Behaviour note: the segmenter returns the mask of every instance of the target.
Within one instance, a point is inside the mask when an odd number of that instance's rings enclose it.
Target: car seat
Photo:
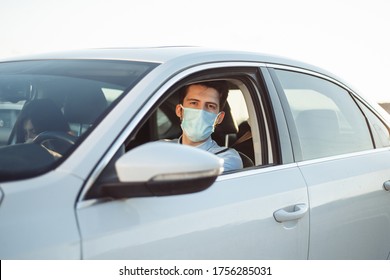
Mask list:
[[[296,118],[296,125],[301,147],[303,159],[309,159],[332,155],[337,153],[338,145],[340,142],[340,128],[338,118],[335,110],[325,109],[320,110],[306,110],[299,113]]]
[[[241,128],[241,134],[236,122],[231,113],[230,107],[227,102],[224,109],[225,115],[224,119],[220,125],[216,126],[215,131],[212,136],[215,141],[221,146],[233,148],[238,152],[242,160],[244,168],[254,166],[254,163],[251,157],[246,153],[249,152],[253,157],[253,145],[251,140],[251,136],[247,139],[244,140],[241,135],[245,134],[243,125]],[[249,132],[250,128],[248,124]]]
[[[231,147],[236,149],[238,151],[247,155],[250,159],[254,159],[254,152],[253,141],[252,137],[251,128],[248,121],[243,121],[239,126],[239,128],[236,141],[232,144],[231,143]]]
[[[64,108],[64,115],[67,120],[70,124],[72,131],[78,136],[84,133],[95,121],[104,111],[107,107],[107,101],[101,89],[95,90],[86,90],[82,92],[73,92],[68,94],[65,101]]]
[[[213,140],[215,140],[220,146],[224,146],[228,147],[230,143],[233,143],[236,139],[236,135],[238,132],[238,127],[236,122],[231,113],[230,105],[227,102],[224,108],[225,115],[223,120],[220,124],[215,127],[215,131],[212,135]]]

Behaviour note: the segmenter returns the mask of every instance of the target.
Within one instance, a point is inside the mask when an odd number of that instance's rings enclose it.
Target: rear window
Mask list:
[[[295,148],[296,160],[306,160],[338,155],[362,151],[369,150],[374,148],[370,132],[365,118],[361,111],[351,96],[348,91],[336,84],[324,79],[303,73],[281,70],[275,70],[275,71],[285,95],[288,107],[292,115],[292,120],[294,123],[290,126],[295,126],[298,138],[300,149]]]

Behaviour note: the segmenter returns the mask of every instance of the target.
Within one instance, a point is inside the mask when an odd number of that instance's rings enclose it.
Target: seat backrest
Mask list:
[[[252,158],[254,159],[253,143],[251,135],[251,130],[249,125],[247,121],[237,126],[237,124],[231,113],[230,107],[227,102],[224,109],[225,113],[224,121],[220,125],[216,127],[215,132],[213,138],[219,145],[224,146],[228,146],[235,149],[239,154],[242,160],[244,168],[255,166]],[[250,137],[247,137],[249,132]],[[241,136],[245,136],[242,139]]]
[[[238,130],[236,142],[231,145],[231,147],[235,149],[239,152],[243,153],[250,158],[253,163],[254,157],[254,152],[253,141],[252,137],[251,128],[248,121],[243,121],[239,126],[239,132]]]
[[[224,109],[225,115],[223,121],[218,125],[215,128],[215,130],[212,136],[213,139],[221,146],[229,146],[229,137],[235,137],[238,131],[238,127],[236,122],[232,116],[230,107],[228,103],[227,102]]]
[[[65,117],[70,124],[72,129],[78,136],[82,134],[103,112],[107,107],[107,101],[102,91],[100,89],[96,90],[86,90],[79,93],[73,92],[68,94],[64,106],[64,113]]]
[[[252,167],[254,166],[254,163],[250,157],[243,153],[239,151],[238,152],[241,158],[243,164],[243,168]]]
[[[320,110],[306,110],[299,113],[295,119],[298,134],[304,159],[308,159],[330,155],[334,153],[340,137],[340,126],[337,114],[334,110],[322,109]]]

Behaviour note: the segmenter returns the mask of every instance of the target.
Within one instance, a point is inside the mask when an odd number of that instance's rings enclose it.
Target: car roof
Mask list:
[[[193,46],[162,46],[158,47],[142,47],[120,48],[98,48],[75,50],[52,52],[7,58],[1,59],[0,62],[36,60],[74,59],[86,59],[134,61],[180,65],[184,67],[197,64],[219,62],[252,62],[290,66],[315,72],[327,76],[344,84],[354,91],[343,79],[324,69],[304,62],[280,56],[269,54],[245,51],[221,49]]]
[[[57,52],[52,52],[0,59],[0,62],[28,60],[55,59],[93,59],[118,60],[145,61],[159,63],[165,63],[175,59],[182,58],[190,60],[194,58],[202,58],[206,57],[210,62],[233,61],[240,61],[257,62],[286,65],[298,67],[318,72],[326,72],[326,71],[312,65],[284,57],[274,55],[245,51],[217,49],[203,47],[185,46],[166,46],[162,47],[148,47],[126,48],[103,48],[63,51]]]

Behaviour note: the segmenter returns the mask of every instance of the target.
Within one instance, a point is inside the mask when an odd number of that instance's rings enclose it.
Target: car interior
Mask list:
[[[180,125],[180,120],[176,115],[175,110],[176,106],[179,102],[179,97],[174,90],[163,102],[149,114],[144,119],[134,133],[130,135],[125,142],[115,154],[108,163],[86,195],[86,199],[101,197],[101,191],[103,186],[119,183],[115,170],[115,163],[117,159],[130,150],[143,144],[153,141],[160,141],[168,139],[177,139],[181,136],[182,132]],[[244,98],[244,93],[233,83],[229,83],[229,94],[227,102],[224,109],[225,115],[223,122],[215,128],[214,133],[210,136],[222,147],[227,147],[234,148],[239,154],[243,162],[243,168],[255,167],[255,155],[251,127],[249,123],[246,100]],[[230,171],[226,173],[235,172],[236,171]]]
[[[7,120],[7,127],[0,129],[2,132],[2,140],[0,164],[2,177],[24,176],[28,177],[32,174],[43,172],[49,168],[64,155],[71,152],[76,142],[108,107],[107,100],[100,86],[93,86],[87,83],[84,84],[78,83],[82,90],[76,90],[68,85],[74,86],[76,82],[63,79],[57,79],[52,77],[50,82],[46,81],[46,84],[39,84],[34,90],[33,94],[24,94],[15,102],[11,102],[3,99],[2,102],[12,109],[6,110],[1,110],[2,118]],[[17,134],[23,133],[23,123],[24,113],[30,102],[37,100],[46,101],[45,105],[52,104],[51,108],[44,111],[31,112],[27,113],[39,115],[35,121],[46,122],[50,121],[44,115],[57,108],[66,123],[69,124],[70,131],[64,131],[54,130],[42,132],[32,141],[40,145],[30,145],[26,144],[21,139],[25,137]]]
[[[55,167],[74,150],[77,145],[86,137],[94,126],[102,119],[109,109],[113,108],[112,103],[119,99],[125,90],[129,91],[142,77],[157,65],[156,63],[83,60],[34,60],[32,61],[2,63],[0,68],[0,179],[2,180],[26,178],[43,173]],[[39,130],[35,134],[40,137],[26,137],[23,126],[28,125],[35,129],[37,125],[32,122],[31,117],[27,117],[22,121],[20,116],[25,115],[27,105],[36,100],[48,100],[57,106],[69,126],[68,131],[58,131],[49,126]],[[19,127],[23,135],[18,142],[16,132]],[[41,120],[46,111],[45,106],[40,113]],[[40,122],[36,118],[35,123],[49,123],[45,121]],[[31,138],[32,142],[26,142],[27,138]],[[44,156],[49,151],[53,155]]]
[[[54,162],[59,162],[57,158],[47,157],[42,148],[64,155],[71,152],[80,137],[85,137],[87,131],[102,115],[109,105],[106,94],[102,90],[105,86],[72,80],[71,83],[65,79],[56,79],[51,77],[50,82],[46,82],[43,86],[35,88],[34,94],[25,97],[24,104],[20,106],[19,116],[23,114],[24,107],[33,99],[49,99],[59,107],[70,127],[70,133],[62,133],[54,131],[43,133],[33,141],[41,145],[26,145],[22,148],[18,147],[24,144],[16,144],[16,129],[18,125],[18,119],[15,119],[15,127],[9,131],[8,144],[1,148],[2,155],[9,154],[0,161],[1,166],[12,166],[12,168],[3,167],[4,173],[11,174],[18,174],[22,172],[28,176],[29,172],[24,172],[30,168],[32,173],[43,172],[48,168],[52,168]],[[235,83],[230,82],[229,97],[226,104],[224,121],[217,127],[211,137],[221,146],[234,148],[241,156],[244,168],[255,166],[255,155],[246,101],[243,93]],[[178,95],[171,93],[145,120],[136,133],[129,136],[123,148],[118,152],[118,156],[139,145],[152,141],[158,141],[164,139],[175,139],[180,137],[181,133],[180,121],[175,112],[175,107],[178,102]],[[24,165],[18,165],[18,161],[24,161]],[[14,159],[15,165],[11,163]]]
[[[166,139],[178,139],[181,135],[180,121],[175,112],[175,108],[179,101],[177,94],[172,94],[165,100],[145,122],[134,138],[128,139],[126,146],[126,151],[144,143],[151,141],[156,141]],[[244,168],[250,167],[254,166],[255,158],[251,130],[248,120],[234,114],[231,107],[234,102],[228,99],[224,109],[225,115],[223,122],[216,127],[212,137],[220,146],[233,148],[239,152],[243,162]],[[230,84],[229,97],[234,93],[236,95],[240,94],[242,99],[242,93],[234,84]],[[243,111],[247,111],[246,104],[240,103],[238,110]]]

